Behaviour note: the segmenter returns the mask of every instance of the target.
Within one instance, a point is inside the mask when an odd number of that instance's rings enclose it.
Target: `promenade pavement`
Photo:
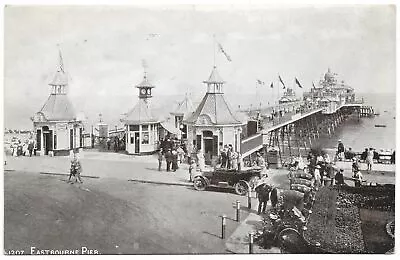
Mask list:
[[[182,163],[176,172],[166,172],[166,162],[163,160],[162,171],[158,171],[158,163],[156,155],[142,156],[134,156],[114,153],[94,152],[88,152],[84,151],[80,159],[83,169],[82,176],[100,178],[112,178],[142,182],[146,182],[177,185],[192,186],[189,180],[188,165]],[[21,171],[26,172],[58,175],[62,174],[69,175],[70,162],[71,158],[67,156],[59,157],[38,156],[28,157],[17,157],[7,156],[7,163],[3,169],[7,171]]]

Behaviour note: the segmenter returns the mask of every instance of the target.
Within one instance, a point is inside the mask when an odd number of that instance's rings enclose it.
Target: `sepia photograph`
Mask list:
[[[141,255],[278,254],[395,254],[396,120],[396,4],[253,4],[249,1],[244,4],[207,4],[67,5],[3,4],[3,169],[3,255]]]

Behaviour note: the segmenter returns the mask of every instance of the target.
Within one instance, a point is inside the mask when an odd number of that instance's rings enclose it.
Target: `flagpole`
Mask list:
[[[216,67],[216,58],[215,43],[216,43],[215,34],[213,34],[213,46],[214,60],[214,67]]]

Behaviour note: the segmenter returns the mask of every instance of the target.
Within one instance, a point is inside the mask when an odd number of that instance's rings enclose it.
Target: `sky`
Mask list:
[[[193,5],[189,6],[153,6],[149,7],[117,6],[52,6],[7,6],[4,10],[4,110],[5,128],[28,128],[33,125],[29,118],[42,107],[50,92],[49,83],[58,67],[58,51],[62,52],[65,69],[69,75],[69,96],[77,112],[82,112],[93,122],[101,112],[107,122],[114,124],[137,103],[138,90],[133,87],[143,79],[143,60],[145,60],[149,77],[156,87],[153,91],[153,105],[157,108],[165,107],[164,112],[169,109],[188,92],[192,95],[194,102],[198,102],[207,90],[202,82],[207,79],[215,62],[221,76],[226,82],[224,89],[227,97],[232,100],[232,106],[273,102],[283,91],[277,80],[279,74],[287,86],[293,87],[298,95],[310,89],[313,82],[317,83],[329,68],[359,93],[396,93],[395,45],[396,7],[387,5],[307,6],[303,5],[283,6],[214,6]],[[231,62],[219,51],[215,42],[220,43],[231,58]],[[297,88],[294,82],[296,76],[304,88]],[[257,78],[266,84],[256,86]],[[274,89],[268,86],[274,81]]]

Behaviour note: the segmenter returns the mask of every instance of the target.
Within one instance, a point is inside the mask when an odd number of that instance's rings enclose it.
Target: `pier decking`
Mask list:
[[[356,113],[358,117],[363,117],[372,116],[374,112],[372,107],[366,106],[360,101],[342,102],[340,105],[336,103],[325,105],[314,105],[304,109],[304,102],[297,102],[294,104],[289,104],[273,106],[257,110],[247,110],[248,114],[264,120],[259,120],[260,124],[260,128],[257,133],[242,140],[241,145],[241,152],[244,158],[249,156],[263,148],[269,149],[270,148],[277,150],[281,160],[284,155],[292,156],[294,154],[300,155],[300,150],[305,150],[313,145],[313,141],[323,135],[331,136],[337,127],[349,114]],[[290,111],[276,116],[270,116],[271,111],[285,111],[285,109]]]

